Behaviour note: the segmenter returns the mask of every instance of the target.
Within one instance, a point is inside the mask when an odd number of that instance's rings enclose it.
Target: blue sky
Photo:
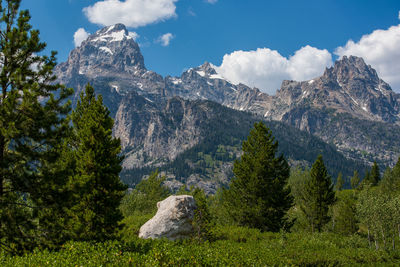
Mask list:
[[[74,48],[74,34],[80,27],[90,34],[106,25],[121,22],[123,16],[129,30],[140,35],[137,39],[145,59],[146,67],[163,75],[179,76],[185,69],[196,66],[208,61],[219,67],[219,72],[236,83],[243,82],[260,88],[264,91],[273,94],[282,79],[292,79],[305,80],[321,74],[326,66],[330,66],[338,57],[351,53],[363,57],[389,82],[396,91],[400,91],[400,78],[395,77],[400,71],[400,51],[400,29],[399,22],[400,0],[282,0],[278,1],[266,0],[104,0],[22,0],[22,8],[30,10],[32,17],[32,25],[41,31],[41,39],[48,43],[48,49],[58,51],[59,62],[66,61],[69,52]],[[160,36],[168,33],[171,37],[160,41]],[[150,8],[151,3],[160,7]]]

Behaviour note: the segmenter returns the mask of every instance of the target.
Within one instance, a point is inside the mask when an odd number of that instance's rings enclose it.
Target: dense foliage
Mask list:
[[[350,236],[344,236],[328,233],[321,233],[310,236],[299,233],[284,234],[278,233],[261,233],[254,229],[231,227],[225,227],[216,230],[219,241],[202,243],[189,241],[183,242],[173,242],[165,240],[145,240],[133,239],[126,243],[116,242],[97,243],[83,242],[75,242],[67,243],[60,251],[54,252],[46,250],[42,251],[38,250],[20,257],[10,257],[4,254],[0,254],[0,265],[5,267],[12,266],[22,266],[26,265],[33,266],[357,266],[361,265],[386,266],[397,266],[400,262],[400,251],[374,250],[369,249],[366,240],[356,235]]]
[[[71,104],[67,99],[73,91],[55,83],[53,72],[56,62],[54,51],[50,57],[41,55],[46,45],[40,41],[38,30],[32,30],[29,24],[30,16],[28,11],[19,11],[20,0],[2,0],[0,4],[0,88],[0,248],[16,255],[37,247],[57,248],[70,239],[87,240],[104,240],[112,237],[122,216],[118,208],[126,187],[120,182],[119,175],[121,168],[120,141],[112,137],[113,122],[106,107],[103,105],[101,96],[95,97],[93,88],[88,86],[76,108],[70,116]]]
[[[20,0],[0,1],[0,150],[0,247],[12,251],[21,251],[41,243],[51,243],[57,239],[57,230],[59,222],[54,221],[54,217],[63,217],[62,206],[65,192],[61,189],[65,184],[64,174],[56,165],[60,155],[62,139],[68,131],[68,123],[66,116],[70,110],[70,103],[64,100],[73,92],[58,84],[54,84],[55,76],[51,73],[56,64],[55,51],[49,56],[41,56],[46,44],[39,41],[39,32],[32,29],[29,24],[30,16],[28,11],[19,12]]]

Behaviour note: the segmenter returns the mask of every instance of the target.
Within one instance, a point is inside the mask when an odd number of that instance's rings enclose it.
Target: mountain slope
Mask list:
[[[183,183],[200,186],[210,193],[214,193],[219,186],[227,185],[232,175],[232,169],[233,161],[240,157],[242,140],[245,140],[254,123],[264,119],[257,115],[231,109],[214,102],[199,100],[191,101],[176,97],[169,99],[161,109],[155,109],[153,103],[147,103],[144,97],[136,95],[134,100],[130,99],[130,110],[124,110],[123,114],[130,116],[129,123],[124,131],[132,135],[124,141],[126,156],[124,163],[124,170],[121,175],[122,180],[128,184],[133,185],[156,167],[167,174],[170,185],[176,189]],[[350,176],[355,169],[362,173],[366,165],[347,159],[332,146],[306,132],[301,131],[282,122],[266,121],[266,123],[279,143],[279,153],[283,153],[292,165],[310,166],[319,154],[323,155],[330,173],[336,177],[340,170],[346,176]],[[115,125],[115,131],[118,132],[120,124]]]
[[[400,154],[398,143],[400,136],[400,95],[393,92],[388,84],[379,78],[375,70],[360,58],[349,56],[337,61],[334,66],[326,70],[322,76],[308,81],[299,82],[295,81],[283,81],[281,88],[273,97],[241,84],[235,85],[230,83],[217,74],[215,67],[208,63],[196,68],[188,70],[179,78],[166,77],[166,81],[171,80],[174,84],[171,90],[167,83],[166,91],[173,95],[178,95],[188,99],[208,99],[238,110],[249,111],[263,116],[269,120],[283,121],[295,127],[315,135],[327,142],[335,145],[338,150],[346,154],[349,158],[360,159],[369,164],[375,160],[384,165],[393,165]],[[370,131],[364,126],[367,125],[372,129],[377,129],[386,134],[377,134],[377,131]]]
[[[70,53],[68,61],[57,66],[55,72],[60,82],[76,89],[73,100],[74,104],[84,87],[89,81],[101,95],[115,120],[114,134],[121,139],[126,158],[123,164],[125,176],[133,183],[141,176],[132,173],[144,173],[144,169],[158,167],[178,180],[196,183],[213,180],[217,184],[224,184],[230,176],[231,163],[239,154],[241,141],[246,137],[253,122],[265,119],[280,143],[281,150],[293,164],[309,165],[319,152],[326,155],[330,170],[335,173],[341,168],[348,175],[354,169],[363,169],[364,165],[345,160],[335,149],[344,153],[348,159],[369,163],[376,159],[382,164],[390,164],[396,161],[399,151],[400,130],[399,123],[399,95],[394,93],[387,84],[378,77],[375,71],[360,58],[346,57],[337,62],[320,77],[305,82],[285,81],[274,97],[242,84],[233,84],[219,75],[212,64],[206,63],[201,66],[187,70],[179,77],[163,77],[154,72],[147,70],[139,47],[122,23],[99,30]]]

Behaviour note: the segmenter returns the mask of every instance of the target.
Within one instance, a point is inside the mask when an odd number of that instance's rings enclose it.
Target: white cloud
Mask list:
[[[226,54],[223,58],[221,66],[217,67],[217,72],[224,77],[234,83],[242,83],[259,88],[263,91],[270,94],[274,94],[281,84],[284,79],[288,79],[305,80],[310,79],[322,74],[326,66],[332,65],[332,58],[330,53],[326,50],[321,50],[308,46],[306,46],[297,51],[294,55],[289,58],[284,57],[278,53],[278,51],[267,48],[259,48],[254,51],[236,51],[230,54]]]
[[[167,46],[169,45],[171,40],[174,38],[173,34],[169,33],[168,33],[161,35],[156,41],[157,43],[161,43],[162,46]]]
[[[212,4],[214,4],[219,0],[205,0],[205,2]]]
[[[335,50],[335,54],[341,57],[345,55],[352,55],[361,57],[376,70],[381,78],[390,84],[392,88],[400,93],[400,25],[393,26],[386,30],[376,30],[369,34],[364,35],[358,42],[356,42],[349,40],[345,46],[339,47]]]
[[[111,25],[118,23],[122,23],[129,27],[135,28],[171,18],[176,16],[175,10],[176,8],[175,3],[179,0],[126,0],[122,1],[118,0],[103,0],[95,3],[94,5],[86,7],[83,10],[90,22],[104,26]]]
[[[299,50],[295,52],[295,54],[289,58],[287,70],[291,78],[291,79],[301,81],[307,80],[321,75],[325,68],[332,65],[332,56],[330,52],[325,49],[321,50],[307,45]]]
[[[83,41],[87,39],[90,34],[83,28],[79,28],[74,34],[74,41],[75,47],[81,46],[80,45]]]
[[[135,32],[129,32],[128,34],[132,39],[136,41],[140,36],[138,36],[140,35]]]

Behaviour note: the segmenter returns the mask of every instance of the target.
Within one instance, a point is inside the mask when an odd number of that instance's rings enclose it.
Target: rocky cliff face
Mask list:
[[[348,113],[357,118],[375,121],[399,124],[400,120],[400,105],[398,95],[393,92],[388,84],[379,78],[375,70],[370,66],[366,65],[363,59],[352,56],[346,57],[336,62],[334,66],[326,70],[322,76],[309,81],[302,82],[290,81],[284,81],[281,88],[277,93],[276,97],[280,99],[289,106],[288,111],[293,107],[306,105],[322,109],[322,108],[331,109],[338,113]]]
[[[124,169],[149,166],[161,166],[176,159],[181,154],[202,142],[209,134],[209,125],[205,127],[206,121],[214,121],[216,115],[224,118],[224,114],[214,114],[206,99],[237,110],[251,112],[268,120],[282,121],[320,137],[327,142],[333,144],[350,158],[361,159],[367,162],[377,159],[384,163],[393,163],[400,153],[396,139],[400,140],[400,102],[400,96],[392,91],[389,85],[380,79],[375,71],[360,58],[354,57],[344,57],[338,61],[321,76],[309,81],[283,81],[282,86],[273,97],[242,84],[233,84],[218,74],[215,67],[209,63],[187,70],[179,77],[163,77],[154,72],[147,70],[139,47],[131,35],[121,23],[97,31],[70,53],[68,61],[57,66],[55,72],[60,82],[75,89],[74,103],[86,84],[90,82],[98,93],[102,94],[105,103],[115,118],[114,134],[120,137],[125,154]],[[386,135],[378,135],[382,131]]]
[[[205,133],[202,124],[213,116],[215,116],[208,111],[206,103],[199,103],[188,101],[178,97],[169,99],[161,106],[149,100],[134,93],[131,93],[121,101],[115,119],[114,134],[120,138],[123,150],[126,152],[126,157],[122,167],[129,169],[152,165],[153,166],[160,166],[176,158],[176,156],[195,145],[204,138]]]
[[[284,81],[281,88],[275,96],[287,105],[286,109],[280,119],[298,128],[309,132],[336,146],[338,150],[353,158],[362,158],[366,163],[376,160],[389,164],[395,163],[399,155],[399,151],[396,147],[400,122],[400,108],[399,95],[393,92],[388,84],[379,78],[375,70],[370,66],[366,65],[363,59],[352,56],[337,61],[333,67],[325,70],[322,76],[309,81],[300,82],[290,81]]]

